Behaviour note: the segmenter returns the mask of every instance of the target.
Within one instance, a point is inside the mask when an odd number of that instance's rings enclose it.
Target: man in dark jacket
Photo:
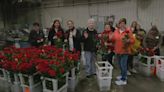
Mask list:
[[[68,20],[67,23],[68,29],[65,34],[65,42],[68,42],[68,46],[70,51],[74,51],[73,50],[81,52],[81,35],[80,31],[75,28],[74,26],[74,22],[72,20]]]
[[[42,30],[40,30],[39,23],[34,23],[33,26],[33,28],[30,33],[29,38],[29,44],[30,42],[31,46],[35,46],[38,47],[42,45],[43,45],[44,41],[44,34]]]
[[[84,46],[84,50],[85,54],[84,54],[86,61],[86,65],[85,67],[86,71],[86,75],[88,79],[91,75],[95,75],[96,70],[95,69],[96,54],[96,49],[97,51],[96,47],[96,43],[97,31],[95,29],[95,20],[93,19],[89,19],[88,22],[88,26],[86,30],[84,30],[82,39],[83,39]]]

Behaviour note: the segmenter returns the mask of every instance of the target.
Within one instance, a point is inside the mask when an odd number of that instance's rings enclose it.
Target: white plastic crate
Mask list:
[[[0,89],[3,89],[0,91],[6,92],[10,92],[9,86],[10,88],[9,82],[7,80],[7,73],[5,69],[0,68]]]
[[[27,88],[28,90],[29,88],[30,92],[42,92],[42,87],[40,78],[40,74],[37,72],[32,75],[20,74],[19,75],[21,83],[21,87],[23,88],[23,92],[26,92]]]
[[[63,82],[60,86],[59,82],[60,83],[58,79],[49,78],[45,77],[41,77],[42,81],[43,88],[43,92],[67,92],[68,82],[68,74],[67,72],[64,76],[63,81],[64,79],[64,84]]]
[[[11,92],[10,86],[8,81],[7,83],[7,80],[1,80],[0,78],[0,88],[2,92]]]
[[[156,57],[153,56],[149,57],[151,56],[146,56],[140,55],[140,61],[142,57],[142,59],[145,59],[145,63],[144,64],[141,60],[139,63],[139,71],[143,74],[147,76],[151,76],[154,75],[155,69],[155,62],[154,58]]]
[[[111,82],[112,76],[113,67],[109,62],[105,61],[100,61],[102,62],[97,62],[96,65],[96,69],[97,79],[100,91],[109,91],[111,86]]]
[[[164,68],[164,56],[155,56],[156,68],[156,72],[158,73],[159,68]]]
[[[20,82],[19,77],[17,73],[9,72],[11,71],[6,71],[7,75],[7,82],[10,84],[8,84],[10,87],[11,92],[22,92],[23,91],[21,85],[20,87]]]
[[[75,92],[75,89],[79,81],[79,77],[77,76],[72,78],[70,78],[72,77],[68,78],[68,90],[71,92]]]
[[[164,68],[159,68],[157,76],[161,81],[164,81]]]
[[[157,56],[155,57],[156,67],[156,74],[158,78],[162,81],[164,81],[164,56]]]
[[[97,81],[99,86],[99,90],[102,91],[110,91],[111,85],[111,83],[112,77],[107,77],[109,78],[97,78]]]
[[[79,72],[76,71],[79,71],[79,67],[78,69],[79,66],[78,64],[78,67],[76,67],[70,70],[72,71],[69,72],[68,81],[68,89],[69,91],[74,92],[75,91],[75,87],[76,87],[78,83],[78,78],[79,80],[78,75],[79,77]]]
[[[0,68],[0,80],[7,80],[7,72],[4,70],[6,69]]]

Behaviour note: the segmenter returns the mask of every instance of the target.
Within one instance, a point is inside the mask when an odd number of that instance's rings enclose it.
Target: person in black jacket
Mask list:
[[[59,20],[54,20],[53,24],[49,32],[48,37],[49,45],[58,45],[58,42],[56,41],[60,41],[61,44],[64,40],[64,32],[62,28]]]
[[[68,42],[68,46],[70,51],[74,51],[73,50],[81,52],[81,35],[80,31],[75,28],[74,26],[74,22],[72,20],[68,20],[67,23],[68,29],[65,33],[65,42]]]
[[[85,54],[84,54],[86,61],[86,67],[85,65],[86,72],[86,76],[88,79],[91,75],[95,75],[96,70],[95,69],[96,54],[96,50],[97,50],[96,46],[96,42],[97,32],[95,29],[95,20],[93,19],[89,19],[88,21],[88,25],[87,29],[84,30],[82,39],[83,41],[84,46],[84,50]]]
[[[34,23],[33,26],[33,28],[30,33],[29,38],[29,42],[31,46],[33,46],[38,47],[43,45],[44,43],[45,37],[44,39],[44,34],[42,30],[40,30],[39,25],[39,23]]]

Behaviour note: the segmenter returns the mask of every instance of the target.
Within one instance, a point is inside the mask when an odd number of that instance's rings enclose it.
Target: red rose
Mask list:
[[[126,34],[130,33],[127,29],[125,32],[126,33],[128,33]]]
[[[65,72],[64,68],[60,68],[60,73],[64,74],[63,73]]]
[[[55,63],[56,66],[59,66],[60,64],[57,60]]]
[[[56,33],[57,38],[61,38],[62,36],[62,31],[61,33],[60,31]]]
[[[56,71],[52,70],[49,70],[48,73],[51,77],[55,77],[56,75]]]

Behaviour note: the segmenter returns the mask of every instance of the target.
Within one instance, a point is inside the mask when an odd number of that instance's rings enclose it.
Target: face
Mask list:
[[[138,29],[142,28],[141,27],[139,24],[135,27]]]
[[[33,29],[37,31],[39,30],[39,26],[33,26]]]
[[[67,21],[67,25],[69,29],[73,29],[74,25],[70,20],[68,23]]]
[[[111,30],[110,25],[105,25],[105,28],[104,29],[108,31]]]
[[[59,28],[60,26],[60,24],[57,20],[54,24],[55,29],[56,28]]]
[[[125,22],[121,22],[119,25],[120,29],[125,29],[126,27],[126,26]]]
[[[88,28],[91,29],[95,29],[95,21],[90,20],[89,22],[88,20]]]
[[[135,20],[132,24],[132,27],[136,27],[137,26],[137,22]]]

